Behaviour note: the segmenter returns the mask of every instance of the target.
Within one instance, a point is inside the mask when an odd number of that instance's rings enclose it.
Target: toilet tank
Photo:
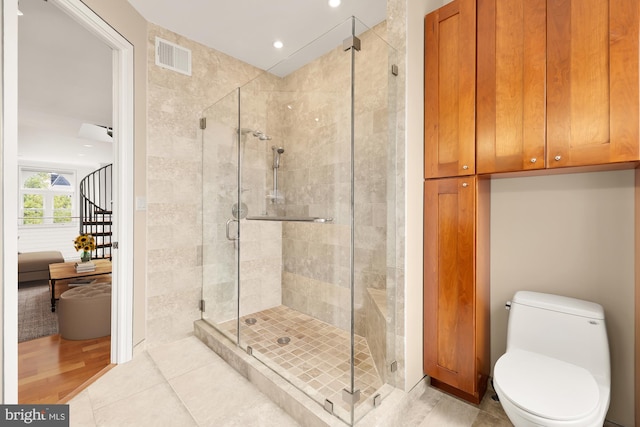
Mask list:
[[[507,351],[521,349],[546,355],[583,367],[594,375],[609,380],[610,376],[609,348],[603,309],[601,305],[592,302],[556,295],[526,291],[519,291],[513,297],[509,314],[507,338]]]

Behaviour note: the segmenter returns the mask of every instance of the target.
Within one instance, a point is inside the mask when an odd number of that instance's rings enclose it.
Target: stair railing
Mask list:
[[[111,251],[112,247],[112,198],[113,194],[112,189],[112,164],[109,164],[87,175],[81,180],[79,188],[80,197],[79,212],[79,230],[81,234],[90,234],[94,237],[96,244],[96,248],[92,253],[92,258],[106,258],[111,259],[112,255]]]

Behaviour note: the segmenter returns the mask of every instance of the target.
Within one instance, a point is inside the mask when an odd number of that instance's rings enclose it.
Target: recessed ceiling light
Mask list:
[[[330,7],[335,8],[341,5],[341,0],[329,0],[328,4],[329,4]]]
[[[275,40],[277,41],[274,41],[273,46],[277,49],[281,49],[283,46],[283,42],[279,40]]]

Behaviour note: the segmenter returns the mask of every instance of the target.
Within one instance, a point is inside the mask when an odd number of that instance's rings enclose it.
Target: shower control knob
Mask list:
[[[562,157],[563,156],[557,155],[553,158],[557,161],[560,161]]]
[[[232,214],[235,219],[242,219],[246,217],[247,215],[248,209],[246,204],[244,203],[240,203],[242,204],[235,203],[232,207]]]

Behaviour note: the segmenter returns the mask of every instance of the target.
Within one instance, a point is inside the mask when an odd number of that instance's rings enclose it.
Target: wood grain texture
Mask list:
[[[545,90],[546,66],[546,0],[478,0],[477,75],[477,173],[489,173],[540,169],[545,167]]]
[[[56,280],[85,277],[100,275],[111,274],[112,268],[112,264],[110,260],[106,259],[95,259],[91,261],[96,265],[95,271],[83,272],[75,272],[75,262],[54,263],[49,265],[49,271],[50,279]]]
[[[475,75],[476,9],[475,0],[456,0],[425,16],[425,141],[425,178],[466,175],[475,174]]]
[[[610,41],[610,89],[612,102],[610,106],[610,127],[613,152],[612,156],[616,161],[635,160],[640,159],[640,56],[640,2],[632,0],[611,2],[609,31]]]
[[[462,392],[464,396],[479,396],[486,386],[488,351],[487,343],[488,329],[478,332],[477,325],[487,328],[488,320],[483,319],[487,312],[485,307],[478,310],[476,298],[476,199],[477,177],[461,177],[425,181],[424,194],[425,205],[424,229],[424,369],[426,374]],[[484,292],[481,302],[487,303]],[[477,341],[478,337],[482,342],[480,346]],[[479,374],[479,368],[483,369],[483,373]],[[484,355],[478,354],[479,349]]]
[[[636,214],[640,211],[640,169],[636,168],[635,173],[635,199],[634,204],[636,215],[634,216],[635,224],[634,237],[635,255],[634,253],[635,269],[634,279],[635,299],[634,304],[635,308],[634,315],[634,346],[635,350],[634,367],[634,405],[636,417],[636,426],[640,415],[640,357],[637,356],[640,355],[640,268],[637,266],[640,266],[640,215]]]
[[[638,54],[638,0],[559,0],[548,3],[547,23],[547,168],[562,167],[632,161],[640,159],[639,125]]]
[[[18,402],[22,404],[56,403],[62,401],[81,386],[86,386],[88,380],[92,379],[110,364],[110,336],[89,340],[75,341],[62,339],[59,335],[53,335],[18,344]]]
[[[474,335],[476,351],[475,357],[477,385],[474,394],[481,400],[486,390],[488,378],[491,372],[491,344],[490,340],[491,320],[490,310],[491,306],[490,291],[490,233],[491,179],[487,177],[478,177],[477,183],[475,215],[476,227],[475,237],[476,241],[475,262],[475,328]]]

